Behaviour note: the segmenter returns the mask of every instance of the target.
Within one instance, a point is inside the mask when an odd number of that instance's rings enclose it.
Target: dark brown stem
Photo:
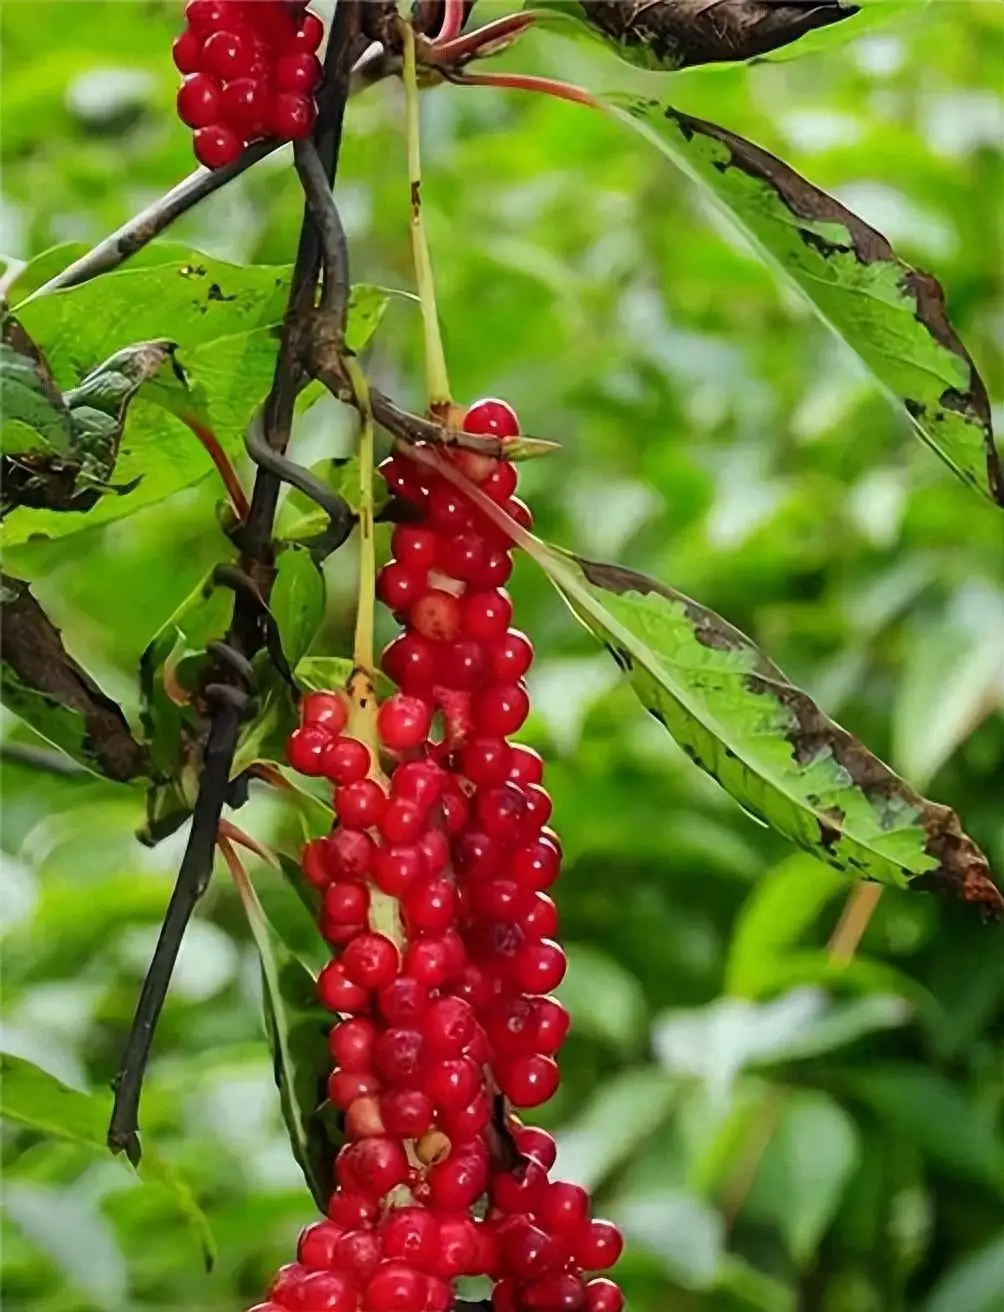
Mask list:
[[[51,700],[54,705],[68,708],[83,716],[86,732],[84,745],[96,769],[110,779],[121,783],[142,775],[145,765],[145,750],[134,738],[121,708],[104,693],[87,673],[66,651],[59,631],[52,623],[24,581],[2,574],[0,580],[3,601],[0,605],[0,657],[23,687]]]
[[[219,823],[231,786],[230,775],[248,695],[237,662],[219,662],[205,693],[213,707],[202,772],[188,843],[160,937],[142,991],[115,1085],[115,1099],[108,1137],[110,1148],[126,1152],[134,1162],[139,1159],[139,1100],[154,1033],[186,926],[211,876]],[[304,213],[288,305],[271,389],[264,408],[264,438],[270,449],[281,456],[289,440],[295,400],[302,381],[297,342],[313,312],[321,258],[321,246],[308,206]],[[281,481],[271,469],[258,467],[248,516],[239,533],[240,569],[254,587],[237,591],[231,624],[224,645],[247,663],[266,642],[261,600],[268,597],[273,575],[272,530]],[[340,0],[329,39],[315,142],[330,187],[336,171],[353,58],[357,53],[361,0]]]

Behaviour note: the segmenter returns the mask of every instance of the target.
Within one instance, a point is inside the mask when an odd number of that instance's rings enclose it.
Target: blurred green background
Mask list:
[[[930,898],[886,892],[850,967],[828,967],[825,946],[848,893],[843,879],[760,829],[676,751],[525,561],[512,584],[520,621],[539,647],[528,739],[545,752],[567,861],[559,895],[572,966],[563,992],[575,1018],[561,1093],[539,1118],[560,1134],[562,1170],[590,1186],[630,1239],[621,1270],[632,1312],[994,1312],[1004,1308],[1004,959],[1000,932]],[[561,440],[561,456],[525,468],[523,483],[545,537],[649,571],[723,613],[912,783],[959,810],[969,831],[1004,871],[1004,564],[1000,515],[961,486],[872,387],[853,358],[719,226],[684,180],[634,136],[580,108],[512,92],[444,87],[424,98],[425,204],[456,395],[504,394],[533,433]],[[257,961],[236,895],[221,870],[190,930],[159,1033],[144,1104],[144,1136],[193,1188],[221,1246],[213,1275],[169,1196],[101,1153],[10,1129],[4,1143],[3,1306],[11,1312],[231,1312],[254,1302],[312,1210],[284,1135],[259,1016]],[[750,137],[783,157],[886,233],[903,257],[942,278],[955,325],[978,362],[1003,425],[1004,10],[996,3],[931,3],[853,40],[853,21],[819,53],[743,68],[652,77],[556,35],[531,36],[502,64],[609,88],[641,89]],[[43,771],[3,759],[3,1045],[78,1088],[104,1089],[112,1076],[185,836],[144,851],[131,836],[143,817],[140,791]],[[23,261],[64,240],[96,241],[192,168],[188,132],[174,119],[170,42],[181,21],[176,3],[55,0],[2,6],[2,253]],[[6,568],[30,578],[70,648],[135,717],[137,660],[154,631],[229,547],[214,519],[219,486],[211,480],[105,529],[9,553]],[[400,87],[387,84],[351,104],[338,193],[358,280],[411,287]],[[171,235],[229,260],[279,263],[290,259],[301,205],[286,157],[277,156],[192,214]],[[403,403],[422,404],[418,317],[406,302],[393,303],[376,342],[370,373]],[[329,611],[318,650],[344,654],[353,610],[352,550],[328,561]],[[303,420],[292,453],[306,461],[346,450],[350,430],[334,406],[319,403]],[[255,881],[272,916],[294,936],[304,928],[275,874],[259,867]],[[240,823],[267,840],[291,820],[258,797]],[[34,741],[7,717],[4,747]]]

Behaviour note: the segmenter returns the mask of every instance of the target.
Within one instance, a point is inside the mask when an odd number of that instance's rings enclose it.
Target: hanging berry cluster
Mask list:
[[[615,1264],[623,1244],[615,1225],[592,1217],[586,1190],[548,1177],[557,1155],[552,1137],[500,1109],[535,1107],[550,1098],[560,1080],[555,1056],[568,1029],[568,1013],[550,994],[565,973],[556,908],[548,892],[559,872],[562,847],[548,824],[552,802],[541,785],[543,762],[533,750],[506,740],[521,728],[530,707],[524,682],[534,651],[525,635],[510,627],[510,542],[467,497],[406,456],[393,456],[380,469],[393,491],[414,505],[419,518],[393,530],[393,557],[380,574],[377,593],[405,626],[383,655],[384,670],[400,688],[377,711],[375,753],[356,733],[355,711],[342,693],[313,693],[304,699],[301,726],[288,740],[287,759],[298,771],[332,781],[338,822],[330,836],[307,844],[303,870],[322,894],[321,931],[337,953],[318,978],[319,999],[338,1017],[330,1034],[329,1100],[343,1113],[346,1139],[335,1163],[336,1186],[326,1217],[301,1234],[297,1262],[282,1269],[258,1312],[449,1312],[458,1276],[490,1276],[495,1312],[620,1312],[624,1300],[617,1284],[598,1274]],[[529,525],[530,513],[514,495],[518,475],[512,463],[463,452],[453,458],[465,474],[517,521]],[[506,439],[518,434],[516,415],[503,402],[482,401],[463,419],[466,431]]]
[[[246,145],[265,136],[291,140],[307,137],[315,123],[316,109],[313,97],[322,80],[322,69],[316,53],[325,32],[321,20],[305,7],[308,0],[189,0],[186,9],[187,27],[173,45],[174,62],[184,78],[176,99],[179,118],[194,131],[194,152],[200,163],[214,169],[236,160]]]

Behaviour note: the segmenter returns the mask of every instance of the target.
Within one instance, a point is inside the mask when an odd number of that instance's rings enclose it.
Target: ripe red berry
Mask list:
[[[547,1171],[553,1169],[557,1156],[557,1146],[553,1137],[546,1131],[538,1127],[521,1125],[515,1128],[513,1132],[517,1148],[521,1155],[531,1159]]]
[[[402,900],[402,909],[407,927],[411,933],[443,933],[455,922],[457,913],[457,898],[455,885],[447,879],[432,878],[412,883],[404,894]]]
[[[466,412],[462,422],[463,430],[469,433],[494,436],[500,438],[514,437],[519,434],[519,422],[515,411],[504,401],[494,398],[483,398],[473,403]]]
[[[417,633],[435,643],[451,643],[460,632],[462,611],[461,604],[453,594],[441,589],[431,589],[422,593],[411,605],[408,612],[408,622]]]
[[[437,552],[441,549],[440,539],[431,529],[422,526],[403,524],[395,527],[392,535],[391,546],[393,557],[401,566],[414,573],[424,575],[437,564]]]
[[[365,1018],[352,1018],[332,1027],[329,1037],[329,1050],[332,1057],[339,1067],[351,1071],[360,1072],[368,1070],[371,1066],[373,1044],[377,1031],[373,1022]]]
[[[361,987],[347,977],[340,961],[331,961],[321,970],[317,983],[318,1000],[331,1011],[346,1014],[364,1012],[368,1006],[368,995]]]
[[[423,1022],[422,1028],[429,1053],[439,1056],[450,1055],[460,1055],[473,1037],[477,1022],[473,1011],[469,1004],[458,998],[445,997],[433,1002]]]
[[[296,93],[283,92],[275,96],[271,111],[270,124],[273,134],[283,140],[297,140],[307,137],[313,128],[316,120],[316,109],[312,100]]]
[[[380,1014],[391,1024],[407,1027],[425,1015],[430,1005],[430,995],[428,989],[420,982],[406,975],[401,975],[379,990],[377,1004]]]
[[[347,881],[358,881],[364,879],[371,868],[376,850],[374,842],[367,834],[339,827],[326,841],[326,860],[333,877]]]
[[[310,97],[320,84],[323,74],[320,62],[312,52],[284,54],[275,62],[274,79],[278,92],[291,92]]]
[[[426,811],[437,801],[442,792],[445,779],[444,771],[433,762],[425,761],[403,762],[395,771],[391,781],[391,795],[414,803]]]
[[[399,845],[379,848],[374,855],[373,878],[379,889],[390,897],[401,898],[414,882],[419,879],[427,872],[428,866],[424,852],[416,845]]]
[[[243,77],[229,82],[223,87],[221,95],[221,111],[228,124],[241,133],[245,140],[251,140],[265,134],[271,107],[271,94],[265,80],[249,77]]]
[[[417,572],[401,562],[391,561],[380,571],[376,588],[378,599],[394,613],[405,613],[413,603],[426,592],[427,584],[424,572]]]
[[[299,710],[301,725],[322,725],[332,737],[340,734],[345,727],[348,717],[348,707],[345,697],[337,693],[314,691],[307,693],[301,700]]]
[[[355,1230],[345,1234],[338,1245],[335,1260],[336,1267],[346,1273],[356,1285],[369,1279],[379,1266],[383,1255],[380,1237],[373,1230]]]
[[[586,1287],[586,1301],[585,1306],[588,1312],[622,1312],[624,1305],[624,1298],[621,1290],[614,1282],[604,1278],[591,1280]]]
[[[331,1221],[347,1230],[355,1230],[371,1224],[376,1220],[379,1209],[378,1201],[362,1191],[339,1188],[332,1196],[327,1207],[328,1216]]]
[[[381,666],[388,677],[406,693],[421,693],[431,689],[436,677],[438,660],[435,645],[421,635],[409,631],[401,635],[387,646],[382,655]]]
[[[512,604],[508,594],[502,589],[496,588],[466,594],[463,600],[461,621],[464,631],[472,637],[484,640],[498,639],[507,633],[512,616]]]
[[[566,1272],[556,1275],[552,1275],[526,1285],[520,1293],[527,1312],[577,1312],[586,1307],[587,1296],[585,1283],[579,1276]]]
[[[243,149],[243,142],[232,130],[219,124],[197,128],[193,138],[194,152],[199,163],[210,169],[220,168],[235,161],[240,155]]]
[[[321,44],[324,34],[323,21],[311,12],[307,12],[303,17],[299,28],[295,35],[293,42],[293,48],[311,53],[315,52]]]
[[[427,1175],[430,1199],[435,1208],[450,1211],[466,1212],[485,1191],[488,1181],[488,1169],[486,1160],[474,1150],[473,1146],[468,1146],[452,1153],[446,1160],[431,1167]]]
[[[285,748],[286,758],[293,769],[302,774],[310,776],[319,776],[322,772],[322,760],[331,743],[331,739],[327,730],[320,726],[306,726],[294,730],[287,740]]]
[[[477,1230],[469,1218],[465,1216],[450,1216],[440,1222],[436,1271],[442,1278],[451,1279],[467,1273],[476,1274],[475,1266],[479,1248]]]
[[[396,977],[399,961],[398,949],[390,939],[378,933],[361,933],[348,944],[341,957],[341,964],[348,979],[366,990],[375,990],[386,986]]]
[[[426,1305],[427,1279],[423,1273],[402,1262],[387,1262],[378,1269],[364,1289],[364,1306],[372,1312],[422,1312]]]
[[[524,942],[517,950],[512,959],[510,970],[512,980],[521,991],[528,994],[547,994],[558,986],[564,977],[567,966],[567,958],[558,944],[548,940],[535,942]]]
[[[329,742],[321,757],[321,765],[324,777],[338,784],[346,785],[365,778],[370,770],[371,760],[369,749],[361,742],[353,738],[337,737]]]
[[[226,28],[230,25],[239,24],[241,16],[239,8],[234,0],[189,0],[185,10],[185,17],[188,25],[196,34],[205,35]]]
[[[426,818],[423,808],[413,802],[395,797],[387,806],[379,822],[382,835],[387,843],[397,846],[414,843],[422,834],[426,827]]]
[[[369,909],[370,899],[368,890],[363,884],[355,882],[336,882],[329,885],[325,891],[322,906],[324,916],[335,924],[350,925],[363,925]]]
[[[431,712],[428,704],[415,697],[396,693],[381,705],[377,714],[377,730],[383,744],[391,750],[403,750],[420,745],[427,736],[431,723]]]
[[[450,954],[444,939],[439,937],[418,940],[410,944],[406,950],[404,961],[404,973],[431,988],[441,987],[450,977]]]
[[[471,782],[479,786],[497,785],[503,783],[510,775],[512,750],[502,737],[479,737],[468,741],[460,751],[460,766],[462,771]]]
[[[372,1072],[366,1071],[359,1072],[336,1070],[329,1077],[327,1087],[328,1098],[334,1106],[345,1111],[359,1101],[379,1093],[380,1089],[380,1082]]]
[[[172,54],[175,65],[182,74],[190,74],[198,72],[200,67],[201,43],[197,36],[190,30],[185,30],[173,43]]]
[[[533,1005],[535,1025],[535,1046],[537,1051],[544,1054],[553,1055],[561,1048],[571,1024],[568,1012],[556,999],[548,997],[535,998]]]
[[[508,1270],[521,1279],[528,1280],[539,1278],[548,1274],[560,1266],[562,1258],[561,1249],[552,1236],[536,1226],[525,1216],[516,1216],[505,1222],[501,1236],[503,1260]]]
[[[419,1090],[399,1089],[382,1094],[380,1101],[380,1110],[384,1126],[388,1133],[404,1139],[418,1140],[431,1128],[434,1112],[434,1102],[428,1094]]]
[[[573,1184],[557,1181],[549,1184],[542,1192],[535,1210],[542,1226],[551,1233],[566,1233],[579,1230],[588,1222],[590,1199],[586,1190]]]
[[[429,1067],[424,1076],[423,1087],[435,1104],[441,1108],[455,1109],[467,1106],[473,1100],[481,1085],[481,1076],[477,1066],[469,1057],[459,1057],[454,1059],[441,1061]]]
[[[499,684],[488,688],[477,694],[473,700],[471,710],[472,720],[477,731],[487,736],[506,737],[521,728],[529,712],[529,698],[524,687],[519,684],[503,685]]]
[[[415,1085],[420,1075],[423,1055],[423,1037],[420,1030],[400,1027],[387,1029],[378,1036],[374,1044],[374,1066],[377,1073],[389,1084],[401,1087]]]
[[[560,1081],[560,1076],[557,1065],[553,1058],[536,1054],[509,1056],[498,1063],[497,1077],[500,1086],[516,1107],[528,1108],[538,1106],[549,1100],[556,1090]]]
[[[332,1266],[336,1245],[344,1233],[342,1228],[327,1220],[323,1220],[309,1225],[302,1230],[298,1240],[297,1251],[298,1263],[308,1270],[326,1270]]]
[[[206,40],[202,50],[201,67],[221,82],[248,76],[253,69],[254,49],[250,35],[239,31],[214,31]]]
[[[381,1234],[384,1252],[388,1259],[404,1261],[411,1266],[427,1271],[434,1269],[440,1244],[439,1226],[435,1218],[427,1211],[418,1207],[407,1207],[391,1212],[381,1226]]]
[[[366,830],[378,824],[387,806],[386,794],[376,781],[369,779],[364,779],[336,788],[334,797],[335,807],[340,822],[346,829],[357,830]]]
[[[386,1136],[376,1136],[345,1145],[339,1152],[336,1162],[336,1173],[342,1184],[380,1199],[407,1178],[409,1167],[404,1147],[400,1141]]]
[[[516,683],[527,673],[533,661],[534,649],[529,639],[518,630],[510,629],[496,639],[490,648],[490,659],[493,678],[498,682],[511,684]]]
[[[596,1219],[592,1221],[575,1236],[573,1247],[574,1257],[579,1266],[586,1271],[597,1271],[609,1269],[617,1262],[623,1250],[623,1237],[617,1227],[608,1221]]]

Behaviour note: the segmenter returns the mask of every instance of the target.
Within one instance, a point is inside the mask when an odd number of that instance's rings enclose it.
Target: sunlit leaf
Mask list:
[[[650,101],[613,96],[604,103],[612,115],[638,132],[689,177],[777,272],[798,289],[824,321],[863,359],[880,385],[906,411],[920,435],[965,482],[1004,506],[1004,479],[994,441],[987,391],[974,363],[948,320],[943,289],[935,278],[904,263],[882,235],[772,154],[726,129]]]
[[[630,570],[590,562],[533,542],[529,548],[578,617],[610,650],[646,708],[660,721],[694,762],[713,776],[745,809],[823,861],[848,874],[904,888],[937,889],[980,906],[986,915],[998,916],[1004,909],[1004,900],[992,880],[986,858],[962,830],[955,812],[919,796],[850,734],[827,716],[730,623],[674,590]]]

